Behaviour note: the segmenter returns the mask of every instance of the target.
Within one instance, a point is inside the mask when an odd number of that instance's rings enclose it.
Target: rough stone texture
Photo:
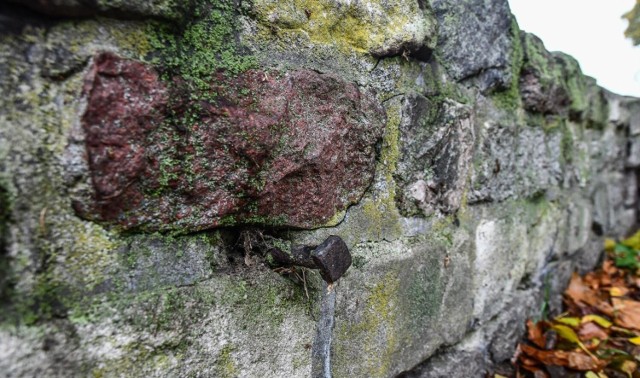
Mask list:
[[[416,53],[423,54],[435,46],[436,37],[435,27],[436,23],[423,0],[367,0],[354,2],[337,0],[297,0],[284,2],[276,0],[256,0],[253,5],[254,11],[259,21],[281,30],[282,33],[303,33],[311,42],[334,45],[344,49],[353,49],[381,57],[385,56]]]
[[[418,94],[406,96],[405,110],[409,115],[400,126],[401,158],[395,176],[403,193],[399,196],[400,208],[409,214],[421,213],[427,215],[433,214],[436,209],[448,213],[456,211],[461,205],[463,188],[466,184],[475,139],[471,111],[468,106],[449,100],[438,102]]]
[[[374,165],[374,146],[382,132],[384,113],[373,101],[371,95],[335,77],[304,70],[291,71],[275,78],[272,72],[248,71],[230,82],[220,75],[210,90],[218,95],[210,101],[168,103],[168,97],[185,95],[178,88],[170,93],[152,69],[138,62],[122,59],[111,54],[99,54],[95,59],[85,79],[86,109],[82,117],[90,173],[95,192],[92,201],[78,200],[75,206],[81,216],[88,219],[118,225],[125,229],[168,230],[192,231],[237,223],[270,223],[282,226],[309,227],[325,224],[335,213],[358,201],[371,182]],[[176,113],[179,117],[171,123],[168,118]],[[194,115],[183,115],[191,110]]]
[[[474,0],[467,1],[447,0],[432,0],[431,4],[438,21],[438,45],[437,52],[441,55],[443,63],[452,79],[459,81],[468,81],[474,83],[483,92],[489,91],[495,88],[503,88],[508,87],[512,77],[511,64],[514,54],[513,50],[512,27],[513,21],[507,1],[496,1]]]
[[[301,377],[331,372],[333,377],[472,377],[495,373],[507,364],[527,318],[540,316],[545,300],[552,314],[561,308],[561,294],[574,271],[585,272],[599,260],[604,236],[620,237],[632,230],[638,219],[638,139],[640,135],[640,100],[609,93],[581,73],[577,61],[561,53],[548,53],[540,40],[518,29],[505,0],[415,1],[196,1],[177,23],[158,2],[109,2],[119,12],[103,11],[86,1],[101,17],[64,20],[8,2],[0,2],[0,42],[0,278],[0,373],[10,377],[130,376]],[[274,266],[268,251],[309,251],[333,234],[343,238],[352,255],[351,267],[333,285],[330,297],[319,273],[302,267]]]

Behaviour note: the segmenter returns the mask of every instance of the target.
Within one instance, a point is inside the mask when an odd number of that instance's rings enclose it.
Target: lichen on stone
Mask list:
[[[292,1],[272,0],[256,0],[252,10],[265,29],[276,28],[277,32],[302,34],[313,43],[334,45],[343,51],[353,50],[378,56],[408,54],[422,48],[432,49],[435,44],[435,23],[429,9],[423,9],[425,3],[414,0],[391,1],[383,0],[368,0],[364,2],[351,2],[345,3],[334,0],[296,0]]]

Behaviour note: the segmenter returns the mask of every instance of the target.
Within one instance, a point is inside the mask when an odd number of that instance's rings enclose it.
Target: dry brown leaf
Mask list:
[[[626,299],[616,298],[612,298],[613,306],[615,310],[615,323],[620,326],[626,328],[631,328],[636,330],[640,330],[640,302],[632,300]]]
[[[622,276],[620,277],[616,277],[611,279],[611,284],[609,285],[620,290],[625,294],[622,295],[626,295],[628,291],[626,279]]]
[[[594,338],[601,340],[608,338],[608,333],[593,322],[582,323],[578,332],[579,338],[584,341],[590,340]]]
[[[582,278],[583,282],[589,287],[595,290],[598,290],[601,285],[602,277],[602,275],[597,273],[598,272],[589,272],[583,277]],[[576,274],[578,273],[573,273]]]
[[[564,294],[575,303],[582,303],[589,304],[594,302],[595,298],[595,292],[591,288],[586,285],[581,277],[575,272],[572,277],[569,285]]]
[[[604,261],[602,269],[607,275],[612,276],[616,274],[618,270],[615,266],[614,262],[611,260],[608,259]]]
[[[595,370],[599,370],[605,366],[606,362],[597,359],[580,352],[564,351],[560,350],[544,351],[523,344],[521,347],[523,353],[532,358],[537,360],[545,365],[553,365],[569,367],[569,368],[582,371]]]
[[[529,319],[526,324],[528,333],[528,339],[537,346],[541,348],[544,348],[546,344],[546,339],[543,333],[542,327],[540,322],[536,323]]]
[[[593,358],[585,354],[576,352],[565,352],[568,356],[568,367],[577,370],[585,371],[590,370],[597,370],[605,366],[606,362],[601,361]]]
[[[579,305],[587,305],[595,308],[606,315],[611,316],[613,313],[613,309],[610,304],[595,291],[589,287],[577,273],[574,273],[570,282],[569,287],[565,290],[565,295],[575,303]]]
[[[539,365],[539,363],[538,361],[525,356],[521,356],[519,359],[523,366],[535,366]]]

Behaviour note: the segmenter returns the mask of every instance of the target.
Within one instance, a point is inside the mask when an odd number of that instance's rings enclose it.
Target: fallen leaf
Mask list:
[[[538,364],[539,363],[535,360],[522,355],[523,356],[520,356],[519,360],[523,365],[524,366],[537,366]]]
[[[597,359],[581,353],[575,352],[565,352],[568,356],[568,367],[577,370],[587,370],[598,369],[604,366],[607,363],[602,362]]]
[[[597,358],[593,355],[592,355],[578,337],[574,330],[567,326],[561,325],[556,324],[551,327],[564,339],[568,341],[572,342],[576,344],[584,351],[595,360]]]
[[[637,371],[636,370],[638,366],[636,362],[628,360],[626,360],[620,365],[620,370],[625,373],[630,377],[632,377],[632,374]]]
[[[614,348],[604,348],[599,351],[600,355],[605,357],[603,358],[610,358],[619,356],[630,357],[629,353],[626,352],[622,350]]]
[[[640,330],[640,302],[628,299],[612,298],[613,307],[614,307],[616,316],[615,317],[615,323],[620,326],[626,328],[631,328],[636,330]]]
[[[540,322],[535,323],[530,319],[526,322],[527,327],[527,331],[528,339],[537,346],[541,348],[544,348],[546,344],[546,339],[543,333],[542,327]]]
[[[613,308],[602,298],[598,294],[598,293],[585,284],[582,278],[576,273],[574,273],[570,282],[569,287],[565,290],[565,295],[575,303],[580,304],[588,305],[597,309],[609,317],[613,314]]]
[[[533,358],[546,365],[552,365],[563,366],[582,371],[599,370],[607,363],[600,360],[589,356],[580,352],[575,352],[558,350],[544,351],[522,344],[521,346],[523,353],[532,358]]]
[[[581,319],[576,317],[559,317],[554,319],[555,321],[575,328],[579,327],[580,323],[581,323]]]
[[[597,349],[601,343],[601,341],[602,340],[595,338],[588,342],[588,345],[585,345],[590,351],[593,350]],[[606,338],[605,340],[607,340]]]
[[[603,264],[602,269],[607,275],[611,276],[617,273],[618,270],[612,260],[606,259]],[[610,251],[613,251],[613,247],[612,250]]]
[[[622,241],[621,244],[634,249],[640,249],[640,230],[635,233],[635,234],[628,238]]]
[[[583,317],[581,321],[583,323],[593,322],[604,328],[608,328],[612,326],[612,323],[608,320],[603,317],[594,314],[590,314]]]
[[[637,336],[636,332],[634,332],[628,329],[622,327],[614,326],[616,325],[612,326],[611,325],[611,330],[616,332],[619,333],[620,333],[633,337]]]
[[[616,286],[609,289],[610,295],[613,297],[621,297],[627,295],[629,291],[630,290],[624,287],[620,287]]]
[[[630,247],[626,245],[621,244],[617,244],[614,249],[615,263],[616,267],[622,268],[637,269],[639,265],[637,258],[637,252],[635,247]]]
[[[600,272],[590,272],[585,275],[582,279],[585,285],[594,290],[598,290],[602,286],[608,286],[610,282],[610,277],[607,275],[600,274]]]
[[[628,339],[628,341],[635,345],[640,345],[640,337],[636,337]]]
[[[588,340],[595,339],[603,340],[608,338],[608,334],[601,328],[593,322],[582,323],[578,332],[579,338],[584,341]]]
[[[566,340],[575,343],[580,343],[580,341],[576,333],[570,327],[563,325],[559,325],[557,324],[552,326],[552,327],[560,336],[561,337]]]
[[[616,244],[615,240],[614,240],[610,238],[606,238],[604,242],[604,246],[605,250],[609,252],[613,251],[614,248]]]

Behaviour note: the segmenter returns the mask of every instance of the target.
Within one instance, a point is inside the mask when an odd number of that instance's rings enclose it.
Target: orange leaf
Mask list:
[[[581,277],[576,273],[574,273],[570,282],[569,287],[565,290],[565,295],[575,303],[577,304],[588,305],[593,307],[608,316],[613,315],[613,310],[610,305],[593,290],[588,286],[585,283]]]
[[[603,271],[610,276],[612,276],[617,272],[617,268],[615,266],[614,262],[611,260],[605,260],[603,264]]]
[[[575,352],[558,350],[544,351],[522,344],[521,348],[524,354],[539,361],[545,365],[554,365],[563,366],[582,371],[599,370],[607,363],[600,360],[589,356],[580,352]]]
[[[544,348],[546,344],[546,339],[543,333],[542,328],[540,322],[536,323],[529,319],[526,324],[527,326],[528,339],[532,342],[537,346],[541,348]]]
[[[616,313],[615,319],[615,323],[620,326],[626,328],[630,328],[640,330],[640,302],[628,299],[612,298],[612,302]]]

